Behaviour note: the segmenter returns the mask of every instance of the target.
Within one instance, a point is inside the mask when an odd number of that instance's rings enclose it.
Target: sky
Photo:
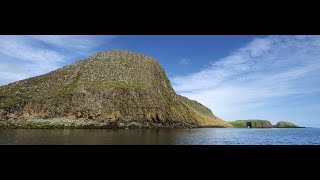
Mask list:
[[[198,101],[211,109],[216,116],[228,121],[240,119],[265,119],[275,123],[280,120],[289,121],[301,126],[314,127],[320,127],[320,36],[302,35],[297,36],[233,35],[121,35],[82,35],[30,35],[8,36],[0,35],[0,86],[19,80],[43,74],[85,58],[93,53],[110,49],[125,49],[145,54],[154,58],[162,65],[174,88],[177,93]]]

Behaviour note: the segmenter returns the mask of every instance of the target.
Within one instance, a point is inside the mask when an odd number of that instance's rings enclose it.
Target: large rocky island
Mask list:
[[[224,121],[212,114],[211,110],[197,102],[176,94],[171,85],[169,80],[166,75],[164,70],[156,60],[145,55],[123,50],[110,50],[97,53],[75,63],[64,67],[43,75],[19,81],[0,87],[0,128],[121,128],[166,127],[227,127],[231,126],[228,122]]]

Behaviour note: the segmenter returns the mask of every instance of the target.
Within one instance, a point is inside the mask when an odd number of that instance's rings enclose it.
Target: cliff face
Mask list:
[[[298,128],[300,127],[290,122],[283,121],[279,121],[276,125],[272,126],[275,128]]]
[[[239,120],[235,121],[229,123],[235,127],[246,128],[249,126],[251,128],[272,128],[272,124],[269,121],[265,120]]]
[[[40,118],[44,119],[56,117],[66,117],[70,119],[84,119],[128,122],[130,121],[155,123],[168,125],[172,124],[176,124],[216,126],[230,126],[230,124],[214,116],[209,109],[198,103],[176,94],[171,85],[164,71],[158,62],[150,57],[140,54],[123,50],[111,50],[94,54],[85,59],[73,64],[40,76],[35,77],[13,83],[0,87],[0,119],[18,118],[19,119]]]

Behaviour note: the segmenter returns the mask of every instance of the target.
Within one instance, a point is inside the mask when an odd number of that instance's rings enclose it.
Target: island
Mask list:
[[[251,120],[237,120],[229,123],[235,127],[242,128],[272,128],[272,124],[269,121],[265,120],[257,120],[255,119]]]
[[[290,122],[283,121],[279,121],[276,125],[273,125],[274,128],[302,128]]]
[[[93,54],[86,58],[75,63],[42,75],[26,79],[5,85],[0,87],[0,128],[121,128],[146,128],[157,127],[180,128],[217,127],[233,127],[230,123],[221,119],[213,114],[208,108],[198,102],[176,94],[164,70],[158,62],[158,61],[146,55],[124,50],[108,50]]]
[[[247,120],[237,120],[229,123],[234,127],[239,128],[302,128],[290,122],[283,121],[279,121],[276,125],[272,125],[270,121],[266,120],[262,120],[254,119],[250,120],[251,119]]]

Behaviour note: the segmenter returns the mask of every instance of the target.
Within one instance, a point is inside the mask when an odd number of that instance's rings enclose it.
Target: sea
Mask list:
[[[100,129],[0,129],[0,144],[3,145],[320,145],[320,128],[273,128],[267,129],[245,128],[200,128],[198,129],[122,129],[118,130]]]

